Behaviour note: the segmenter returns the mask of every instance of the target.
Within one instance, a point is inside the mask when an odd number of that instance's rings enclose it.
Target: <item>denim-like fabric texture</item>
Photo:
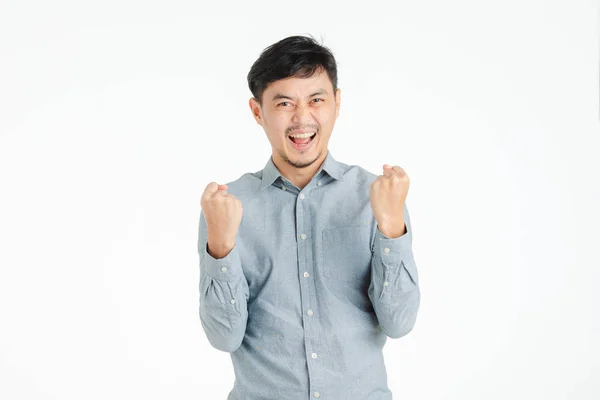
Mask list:
[[[228,191],[242,201],[243,214],[234,249],[222,259],[215,259],[207,251],[207,228],[204,213],[200,213],[198,247],[200,269],[199,292],[199,315],[203,329],[211,345],[231,354],[236,380],[227,400],[305,400],[309,399],[362,400],[392,400],[382,352],[387,337],[398,338],[407,334],[415,324],[420,302],[417,268],[412,250],[412,232],[408,210],[404,204],[405,234],[396,238],[388,238],[379,230],[370,205],[370,185],[378,176],[360,167],[336,161],[329,150],[327,158],[307,186],[300,190],[280,174],[270,157],[263,170],[245,174],[228,184]]]

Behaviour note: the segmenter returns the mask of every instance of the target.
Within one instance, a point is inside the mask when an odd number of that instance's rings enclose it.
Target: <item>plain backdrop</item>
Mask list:
[[[500,400],[509,399],[600,399],[600,233],[599,13],[597,1],[476,0],[400,2],[241,2],[43,1],[0,1],[0,399],[38,399],[225,399],[235,380],[229,355],[211,347],[199,323],[197,235],[201,193],[210,181],[225,182],[262,169],[272,152],[267,137],[251,116],[246,75],[263,48],[291,34],[311,34],[332,50],[338,61],[342,104],[329,147],[336,160],[380,174],[384,163],[402,166],[412,180],[407,200],[413,225],[415,258],[420,274],[422,301],[415,329],[402,339],[389,339],[384,349],[389,385],[396,399]]]

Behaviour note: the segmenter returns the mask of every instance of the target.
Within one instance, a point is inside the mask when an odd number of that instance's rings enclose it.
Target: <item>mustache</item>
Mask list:
[[[293,127],[287,128],[285,133],[288,134],[296,130],[305,130],[314,129],[315,132],[319,133],[319,128],[318,126],[310,125],[309,126],[303,127]]]

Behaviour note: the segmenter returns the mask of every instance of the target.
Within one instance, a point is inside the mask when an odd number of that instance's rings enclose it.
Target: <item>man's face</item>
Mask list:
[[[269,85],[263,93],[262,108],[254,98],[250,98],[250,107],[256,120],[263,128],[271,144],[274,157],[279,156],[283,161],[296,168],[303,168],[310,165],[327,153],[327,147],[339,110],[342,91],[338,88],[335,94],[331,82],[325,70],[318,70],[311,78],[300,78],[292,77],[277,81]],[[308,145],[294,145],[289,134],[301,132],[317,133]]]

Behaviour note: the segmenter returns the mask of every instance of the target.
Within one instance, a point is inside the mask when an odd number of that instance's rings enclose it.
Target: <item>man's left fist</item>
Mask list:
[[[405,233],[404,206],[410,183],[409,178],[404,170],[398,166],[391,167],[385,163],[383,170],[383,175],[378,176],[376,180],[370,185],[370,203],[380,231],[387,237],[392,238],[399,237]]]

